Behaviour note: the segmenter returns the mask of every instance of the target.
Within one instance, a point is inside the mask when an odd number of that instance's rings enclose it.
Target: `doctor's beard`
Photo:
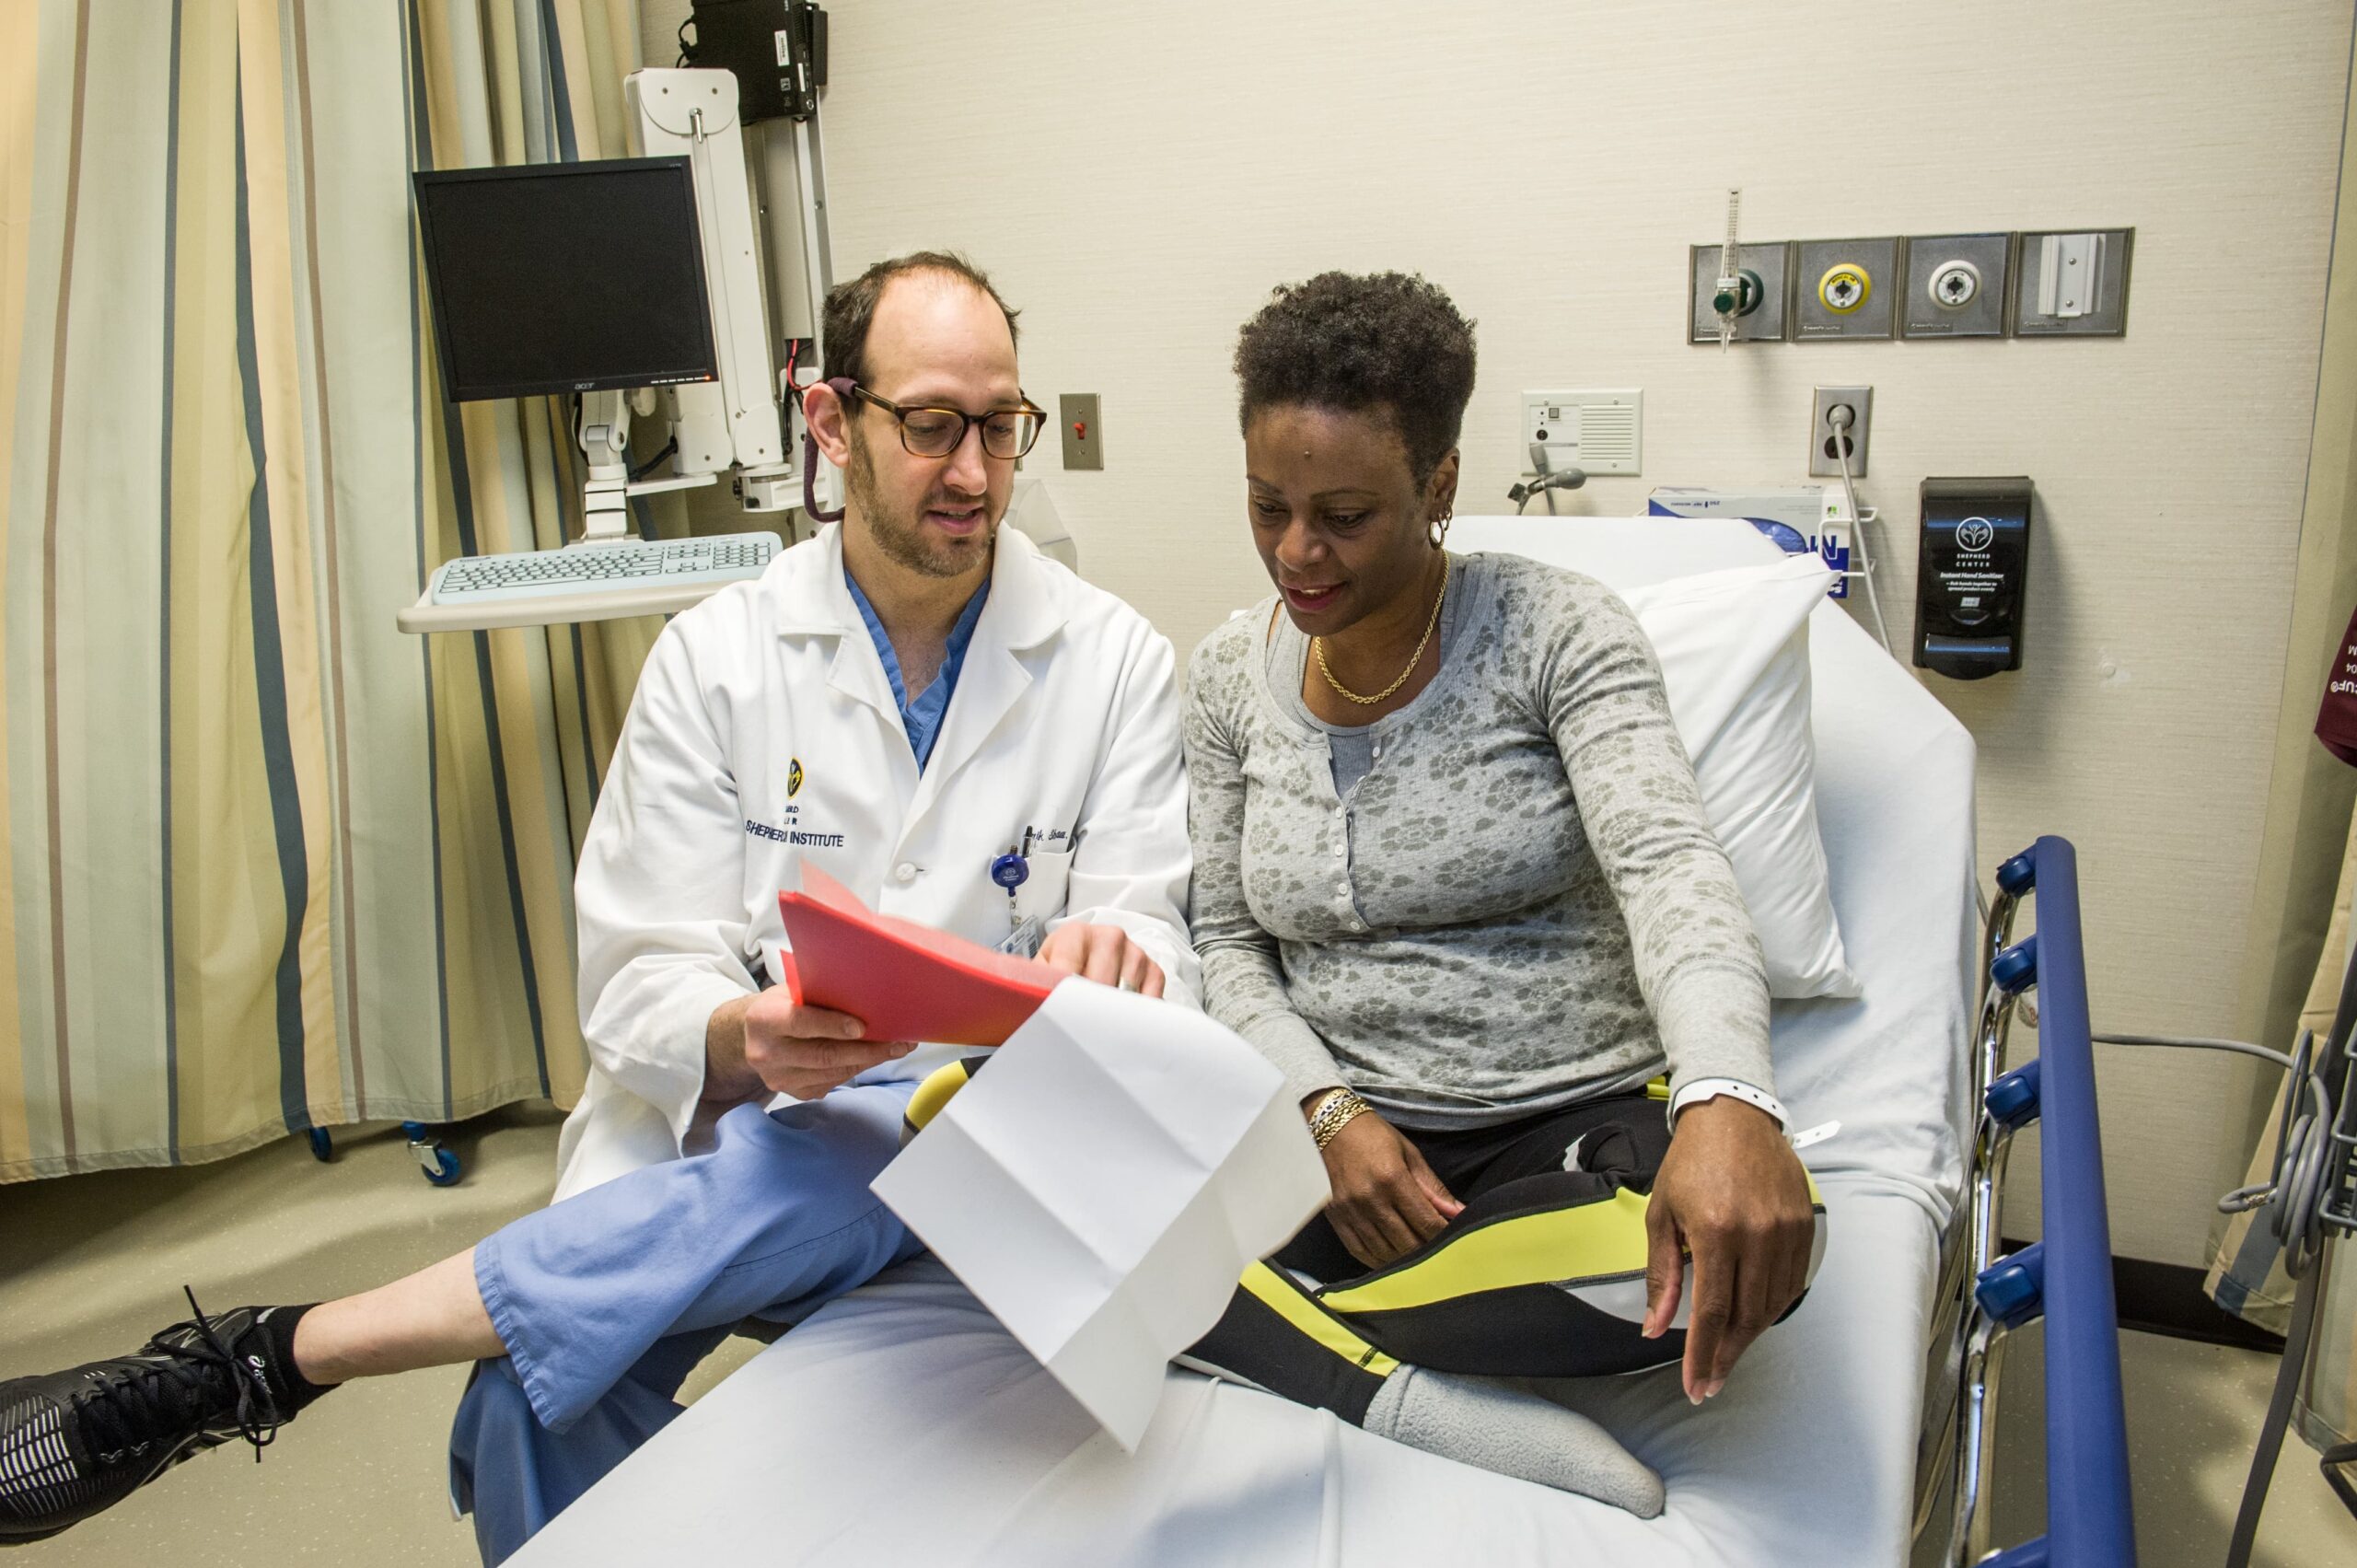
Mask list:
[[[986,527],[968,538],[933,538],[927,532],[919,511],[887,506],[880,496],[870,448],[862,436],[854,430],[850,437],[852,461],[845,476],[849,503],[867,524],[878,547],[892,562],[920,575],[951,580],[972,572],[979,562],[988,559],[1000,517],[991,512],[992,502],[987,493],[979,503],[984,509]],[[920,497],[920,506],[932,496]]]

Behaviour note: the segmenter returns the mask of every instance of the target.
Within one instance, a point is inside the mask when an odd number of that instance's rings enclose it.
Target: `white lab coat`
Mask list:
[[[1120,924],[1163,970],[1172,996],[1192,1004],[1199,972],[1183,921],[1190,865],[1173,650],[1136,610],[1043,556],[1015,528],[999,529],[993,581],[928,765],[921,776],[879,657],[844,581],[840,524],[780,555],[758,581],[733,586],[672,621],[647,658],[582,852],[575,883],[581,1015],[592,1065],[584,1097],[561,1134],[559,1199],[695,1146],[708,1018],[714,1008],[772,978],[784,939],[776,900],[798,858],[828,872],[877,909],[994,945],[1010,933],[1008,896],[988,878],[989,863],[1032,830],[1078,831],[1070,855],[1032,853],[1016,903],[1025,916]],[[955,1052],[923,1046],[867,1079],[920,1077]]]

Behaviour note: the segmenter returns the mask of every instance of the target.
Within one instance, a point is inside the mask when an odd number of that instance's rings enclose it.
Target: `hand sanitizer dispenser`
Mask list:
[[[2022,666],[2025,597],[2033,497],[2032,481],[2023,478],[1926,478],[1922,483],[1914,665],[1961,679],[1980,679]]]

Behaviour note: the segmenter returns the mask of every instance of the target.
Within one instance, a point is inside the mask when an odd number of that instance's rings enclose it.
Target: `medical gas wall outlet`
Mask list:
[[[1838,479],[1841,471],[1834,442],[1841,439],[1848,455],[1850,477],[1854,480],[1866,475],[1873,393],[1871,386],[1815,388],[1813,395],[1808,472],[1812,477],[1829,476]],[[1846,429],[1838,429],[1831,416],[1836,409],[1847,407],[1852,415]]]
[[[2124,334],[2133,229],[2025,232],[2019,238],[2017,279],[2014,294],[2014,333],[2021,337]]]
[[[1544,449],[1550,472],[1575,467],[1591,475],[1641,473],[1643,393],[1636,389],[1527,391],[1522,393],[1523,443]]]
[[[1969,261],[1953,260],[1940,265],[1930,279],[1927,293],[1933,304],[1944,308],[1961,308],[1971,303],[1982,287],[1980,269]]]
[[[2006,233],[1910,238],[1905,243],[1905,271],[1898,310],[1900,336],[1910,339],[2003,337],[2014,237]]]
[[[1749,269],[1738,267],[1733,274],[1721,276],[1716,282],[1713,297],[1713,310],[1724,320],[1747,316],[1758,309],[1765,296],[1764,286],[1759,273]]]
[[[1893,332],[1892,284],[1898,274],[1898,238],[1800,241],[1793,247],[1794,274],[1798,281],[1792,335],[1796,342],[1837,339],[1888,339]]]
[[[1848,314],[1862,308],[1871,294],[1871,278],[1864,269],[1853,263],[1840,262],[1828,269],[1819,279],[1817,291],[1820,303],[1829,310],[1837,314]]]
[[[1724,295],[1733,294],[1732,341],[1736,343],[1781,342],[1786,337],[1786,297],[1788,291],[1788,247],[1783,244],[1744,243],[1738,247],[1736,280],[1733,289],[1721,289],[1722,244],[1696,245],[1689,250],[1689,343],[1718,345],[1722,328],[1719,302]]]

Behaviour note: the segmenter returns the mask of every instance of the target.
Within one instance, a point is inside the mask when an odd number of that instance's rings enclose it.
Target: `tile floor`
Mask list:
[[[451,1141],[468,1172],[458,1187],[432,1189],[420,1177],[396,1129],[342,1137],[336,1162],[322,1167],[294,1139],[207,1167],[113,1172],[0,1189],[0,1376],[55,1367],[124,1349],[186,1312],[178,1289],[186,1281],[208,1307],[347,1293],[459,1250],[506,1218],[546,1202],[558,1118],[551,1111],[517,1109],[478,1121]],[[438,1478],[448,1415],[465,1374],[455,1369],[357,1385],[318,1404],[259,1467],[230,1447],[192,1462],[143,1496],[63,1536],[12,1554],[8,1568],[71,1568],[157,1563],[192,1568],[333,1562],[350,1568],[466,1568],[476,1562],[470,1530],[452,1523]],[[2199,1568],[2220,1561],[2275,1362],[2265,1355],[2132,1334],[2124,1340],[2140,1544],[2145,1568]],[[2312,1454],[2294,1440],[2278,1473],[2256,1562],[2267,1568],[2357,1563],[2357,1526],[2317,1476]],[[2023,1437],[2001,1454],[2001,1542],[2034,1533],[2043,1511],[2035,1332],[2014,1346],[2005,1378],[2007,1430]],[[759,1348],[736,1339],[691,1379],[690,1395],[709,1387]]]

